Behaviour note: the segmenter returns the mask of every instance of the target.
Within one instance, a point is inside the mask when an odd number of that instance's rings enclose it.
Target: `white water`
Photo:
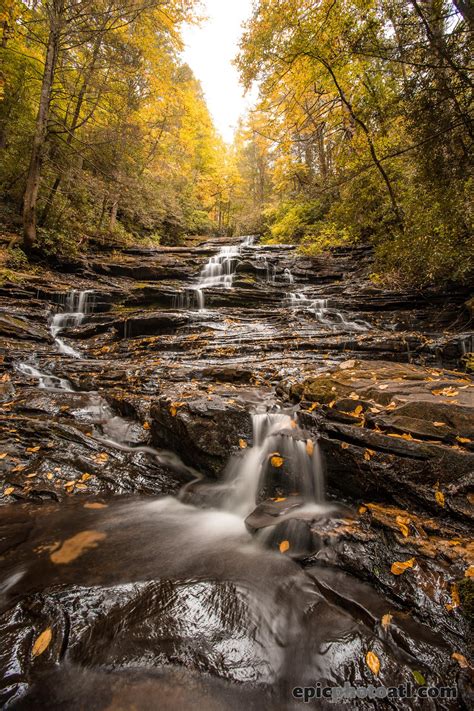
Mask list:
[[[255,236],[246,236],[239,245],[223,246],[217,254],[212,256],[204,267],[199,277],[198,283],[189,289],[194,295],[199,310],[205,309],[205,288],[221,288],[232,289],[233,279],[242,249],[252,246],[255,240]]]
[[[224,508],[245,518],[256,506],[259,492],[269,462],[273,454],[277,453],[291,466],[291,474],[295,482],[295,487],[308,503],[324,503],[324,474],[319,449],[317,442],[308,446],[306,441],[298,438],[300,434],[295,420],[285,413],[265,413],[252,414],[253,430],[253,446],[247,450],[242,458],[231,460],[226,477],[230,490],[224,504]]]
[[[92,310],[93,304],[89,296],[93,293],[91,290],[81,291],[72,290],[66,297],[66,307],[67,311],[55,314],[51,320],[50,331],[54,339],[60,353],[77,358],[81,358],[81,353],[65,343],[58,335],[66,328],[72,328],[80,325],[86,314]]]
[[[33,366],[26,363],[21,363],[17,365],[17,369],[22,373],[30,377],[38,379],[38,387],[41,389],[47,389],[72,391],[72,388],[69,382],[65,379],[49,374],[43,373]]]
[[[289,294],[290,304],[293,309],[298,310],[303,310],[314,315],[317,321],[322,325],[333,330],[340,328],[349,331],[364,332],[370,329],[371,325],[367,322],[359,319],[355,321],[348,320],[342,312],[330,307],[327,299],[308,298],[305,294],[299,292]]]

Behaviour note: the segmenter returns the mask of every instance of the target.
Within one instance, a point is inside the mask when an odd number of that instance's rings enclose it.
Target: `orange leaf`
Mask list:
[[[451,658],[455,660],[459,665],[462,668],[469,668],[469,663],[465,656],[459,653],[455,652],[451,655]]]
[[[466,570],[464,576],[470,578],[474,577],[474,565],[470,565]]]
[[[97,547],[97,542],[106,538],[106,534],[101,532],[87,530],[79,533],[63,542],[60,548],[49,556],[54,564],[67,564],[74,560],[88,550]]]
[[[340,446],[341,446],[342,449],[346,449],[349,448],[349,444],[345,442],[341,442]]]
[[[51,628],[46,628],[37,638],[34,643],[31,654],[32,654],[32,657],[36,657],[42,654],[48,647],[52,639],[52,632]]]
[[[456,439],[459,442],[464,444],[465,443],[471,443],[472,441],[472,440],[468,438],[462,437],[457,436]]]
[[[443,492],[442,492],[439,490],[438,489],[435,493],[435,498],[438,504],[443,507],[445,506],[445,498]]]
[[[175,402],[170,404],[170,413],[172,417],[176,417],[178,409],[184,405],[186,403],[182,402]]]
[[[148,430],[150,429],[150,423],[148,422],[144,422],[143,427],[143,429]]]
[[[360,405],[356,407],[353,413],[355,416],[359,416],[363,411],[363,406]]]
[[[14,492],[14,487],[7,487],[3,492],[4,495],[7,496],[8,496]]]
[[[84,508],[91,509],[102,509],[107,507],[107,505],[102,503],[96,502],[89,502],[84,504]]]
[[[442,422],[438,422],[436,421],[432,424],[436,427],[441,427],[446,426],[446,423]]]
[[[397,561],[392,564],[391,569],[392,574],[396,575],[400,575],[405,572],[408,568],[412,568],[416,561],[414,557],[404,562]]]
[[[242,439],[239,439],[239,446],[242,450],[243,449],[247,448],[248,444],[247,444],[246,440]]]
[[[283,553],[284,553],[289,550],[290,546],[289,541],[287,540],[283,540],[285,541],[280,542],[279,547],[280,552]]]
[[[386,629],[388,628],[390,624],[392,619],[392,615],[390,613],[386,613],[382,618],[381,620],[381,624],[384,629]]]
[[[271,465],[276,468],[280,468],[283,464],[284,463],[284,459],[280,456],[279,455],[275,455],[271,457]]]
[[[375,652],[369,651],[366,656],[366,661],[367,665],[374,675],[378,675],[380,668],[380,661]]]

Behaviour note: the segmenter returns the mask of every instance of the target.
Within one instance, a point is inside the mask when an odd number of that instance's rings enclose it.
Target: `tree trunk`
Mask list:
[[[39,188],[41,177],[41,170],[47,136],[47,131],[50,108],[51,95],[59,49],[60,37],[60,27],[64,4],[63,0],[54,4],[51,9],[50,26],[45,63],[42,82],[38,112],[23,203],[23,246],[27,252],[34,247],[37,235],[36,224],[36,213]]]

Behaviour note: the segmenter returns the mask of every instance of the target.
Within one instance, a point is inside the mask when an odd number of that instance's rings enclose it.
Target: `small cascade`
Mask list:
[[[359,319],[354,321],[348,320],[342,312],[330,307],[327,299],[311,298],[300,292],[298,293],[290,293],[289,298],[291,307],[296,310],[304,310],[305,312],[313,314],[317,321],[322,325],[332,330],[336,330],[342,328],[347,331],[365,332],[372,327],[368,322]]]
[[[205,288],[222,288],[231,289],[237,265],[242,249],[252,246],[255,240],[255,236],[246,236],[240,244],[222,247],[216,255],[212,256],[204,267],[199,277],[198,283],[194,286],[190,287],[183,293],[176,296],[175,303],[176,307],[190,309],[192,299],[201,312],[205,307]]]
[[[283,274],[284,278],[289,284],[293,284],[295,280],[294,277],[289,268],[285,268]]]
[[[311,447],[301,435],[294,419],[285,413],[256,413],[252,416],[253,430],[253,446],[247,450],[241,459],[231,461],[227,473],[227,479],[230,489],[224,502],[224,508],[239,516],[245,517],[256,507],[260,487],[263,481],[267,467],[273,453],[278,453],[290,466],[295,488],[308,503],[324,503],[324,480],[323,469],[318,445],[311,442]]]
[[[50,332],[54,339],[60,353],[77,358],[81,358],[81,353],[65,343],[59,336],[62,330],[79,326],[82,322],[86,314],[92,312],[93,308],[93,301],[90,296],[94,293],[92,290],[80,291],[73,290],[66,296],[65,305],[66,311],[55,314],[52,318],[50,326]]]
[[[42,372],[32,365],[25,363],[20,363],[16,366],[18,371],[29,377],[34,378],[38,380],[38,387],[41,389],[46,389],[72,391],[70,383],[66,379]]]

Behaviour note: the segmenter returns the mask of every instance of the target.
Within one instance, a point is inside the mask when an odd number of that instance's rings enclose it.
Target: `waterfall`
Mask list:
[[[298,293],[289,293],[290,306],[295,310],[300,309],[312,314],[320,324],[330,329],[335,330],[342,326],[344,330],[351,331],[364,332],[372,328],[368,322],[360,319],[352,321],[347,319],[343,313],[335,309],[330,307],[327,299],[311,298],[300,292]]]
[[[284,462],[288,462],[291,467],[291,481],[308,503],[324,503],[324,474],[318,444],[311,441],[311,445],[303,438],[294,419],[285,413],[265,413],[252,414],[253,434],[253,446],[247,449],[242,458],[232,460],[226,473],[226,477],[230,490],[224,502],[224,508],[243,517],[247,516],[256,506],[260,488],[273,453],[278,453]]]
[[[285,268],[283,273],[284,277],[289,284],[293,284],[294,282],[294,277],[289,268]]]
[[[79,326],[82,322],[86,314],[93,310],[93,302],[90,297],[93,292],[92,290],[80,291],[73,290],[66,296],[65,305],[66,311],[54,315],[50,324],[50,332],[54,339],[60,353],[77,358],[81,358],[81,354],[58,337],[63,329]]]
[[[205,306],[205,288],[224,288],[228,289],[232,288],[233,279],[242,249],[252,246],[255,240],[255,236],[245,236],[239,245],[223,246],[217,254],[212,256],[202,270],[196,285],[189,288],[184,295],[179,295],[175,302],[180,308],[183,305],[188,308],[190,300],[189,293],[193,294],[198,310],[202,311]]]
[[[38,381],[38,387],[41,389],[55,389],[59,390],[72,391],[72,388],[69,382],[65,379],[39,371],[36,367],[26,363],[19,363],[16,368],[22,373],[30,377],[36,378]]]

